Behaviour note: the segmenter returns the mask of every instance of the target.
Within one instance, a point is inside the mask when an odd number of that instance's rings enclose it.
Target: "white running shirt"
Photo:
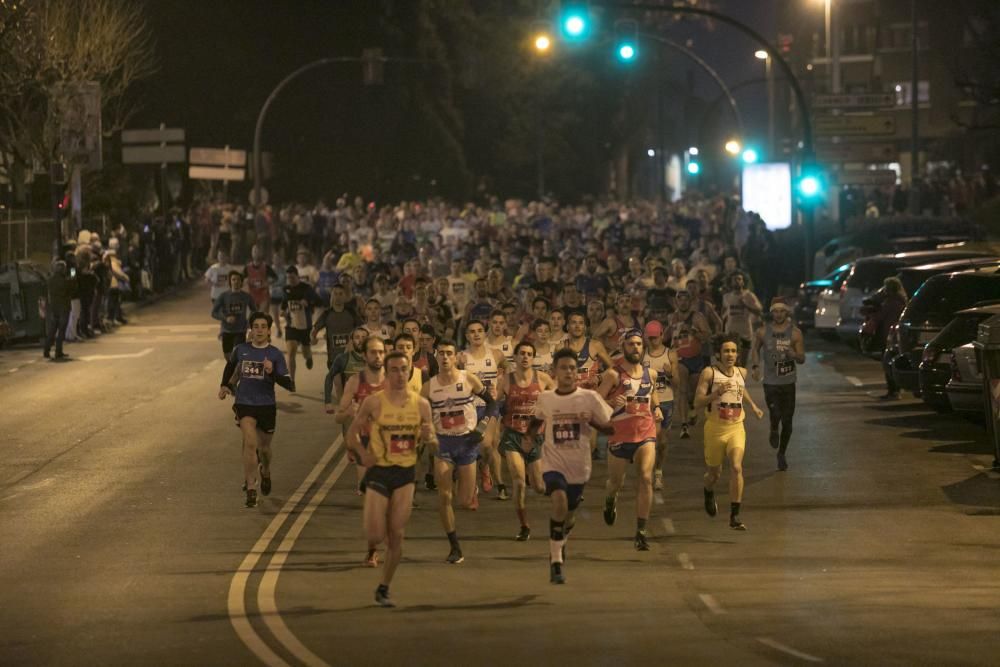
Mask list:
[[[552,390],[541,393],[535,406],[535,417],[544,421],[544,441],[541,460],[543,473],[551,471],[562,473],[569,484],[584,484],[589,480],[592,468],[590,441],[591,426],[588,421],[607,422],[612,415],[612,408],[593,390],[577,388],[571,393],[561,395]],[[590,413],[589,419],[584,420],[584,413]]]

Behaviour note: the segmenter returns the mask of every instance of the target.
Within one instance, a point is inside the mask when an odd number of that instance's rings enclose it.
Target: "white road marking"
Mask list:
[[[787,654],[809,662],[817,663],[821,663],[824,661],[820,658],[797,650],[767,637],[760,637],[756,640],[765,645]]]
[[[204,372],[209,370],[215,366],[219,365],[222,360],[216,359],[206,364],[202,369],[201,372]]]
[[[35,363],[39,360],[36,358],[34,359],[32,359],[26,362],[25,365],[30,365]]]
[[[117,354],[105,355],[91,355],[79,357],[83,361],[91,361],[123,359],[140,358],[148,355],[153,352],[154,348],[148,348],[136,353]]]
[[[656,493],[655,492],[654,497],[655,504],[659,505],[663,505],[664,504],[664,500],[661,494],[660,493]]]
[[[309,667],[330,667],[328,663],[308,649],[291,631],[280,616],[275,599],[276,588],[280,571],[300,534],[320,503],[322,503],[332,487],[346,469],[348,462],[345,456],[332,472],[321,488],[314,494],[307,506],[303,509],[275,552],[262,578],[258,588],[258,607],[266,625],[274,635],[276,639],[296,657]]]
[[[854,376],[845,376],[846,380],[856,387],[861,387],[865,384],[858,378]]]
[[[232,579],[228,595],[227,608],[231,623],[237,635],[258,659],[271,667],[291,667],[286,661],[271,650],[260,636],[254,629],[247,616],[245,597],[247,583],[251,574],[271,541],[319,475],[341,446],[343,439],[339,435],[329,447],[302,483],[272,520],[242,562]]]
[[[17,372],[21,369],[18,367],[14,367],[16,368],[9,369],[7,372],[8,374],[12,374]]]
[[[688,554],[684,553],[680,553],[677,555],[677,559],[682,568],[686,570],[694,570],[694,565],[690,558]]]
[[[672,535],[675,533],[675,529],[674,524],[672,520],[668,518],[662,518],[661,523],[667,535]]]
[[[705,606],[715,615],[721,615],[726,613],[726,612],[711,594],[699,594],[699,597]]]

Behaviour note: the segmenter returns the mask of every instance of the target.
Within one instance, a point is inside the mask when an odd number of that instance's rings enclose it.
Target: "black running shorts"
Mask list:
[[[256,428],[264,433],[273,434],[276,426],[276,405],[265,405],[261,406],[253,405],[245,405],[235,404],[233,406],[237,427],[242,418],[249,417],[256,420]]]

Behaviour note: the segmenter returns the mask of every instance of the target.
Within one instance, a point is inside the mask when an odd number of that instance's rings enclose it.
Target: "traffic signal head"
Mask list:
[[[753,148],[746,148],[742,154],[742,159],[744,163],[748,164],[752,164],[757,162],[759,158],[757,151]]]
[[[628,63],[634,61],[638,55],[638,25],[635,20],[627,19],[623,19],[615,22],[615,49],[617,57],[620,61]]]
[[[692,175],[696,175],[700,173],[700,166],[699,162],[695,160],[690,160],[687,165],[687,169],[688,173]]]
[[[822,171],[815,165],[804,165],[800,175],[796,183],[796,191],[802,204],[815,204],[825,196],[826,187]]]
[[[588,36],[591,27],[590,22],[590,16],[588,3],[584,2],[568,2],[563,4],[563,10],[560,19],[560,23],[561,31],[566,39],[572,41],[582,40]]]
[[[805,197],[810,198],[819,194],[820,190],[820,183],[818,178],[813,175],[808,175],[801,178],[799,182],[799,193]]]

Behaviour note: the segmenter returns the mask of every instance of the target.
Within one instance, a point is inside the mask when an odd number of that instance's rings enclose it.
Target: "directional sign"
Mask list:
[[[841,115],[837,116],[817,116],[814,120],[814,130],[818,135],[833,136],[867,136],[894,135],[896,131],[896,122],[894,116],[883,114],[856,116]]]
[[[813,108],[871,108],[894,107],[896,103],[896,96],[892,93],[865,93],[861,94],[818,94],[813,96],[812,104]]]
[[[891,185],[896,183],[897,175],[895,171],[891,170],[852,170],[841,172],[838,176],[838,181],[840,184],[853,185]]]
[[[123,144],[146,144],[177,143],[185,141],[185,130],[180,128],[155,128],[153,129],[123,130],[121,137]]]
[[[205,165],[232,166],[245,166],[247,161],[247,154],[245,150],[232,149],[228,148],[191,148],[189,158],[190,164]]]
[[[163,146],[153,145],[141,145],[135,146],[123,145],[122,150],[122,164],[147,164],[182,163],[186,161],[186,151],[184,145],[167,145]]]
[[[245,181],[245,169],[241,168],[234,168],[190,165],[189,168],[189,178],[199,180]]]
[[[888,143],[862,143],[855,141],[848,143],[819,143],[815,146],[817,159],[826,162],[891,162],[898,161],[898,151],[895,145]]]

